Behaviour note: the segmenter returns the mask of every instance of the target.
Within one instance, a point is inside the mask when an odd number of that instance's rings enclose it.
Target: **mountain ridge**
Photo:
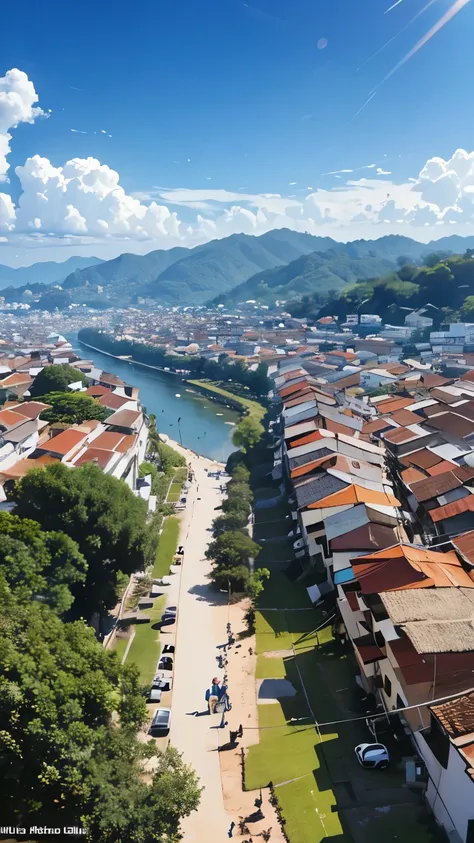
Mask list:
[[[0,264],[0,286],[4,285],[14,288],[36,283],[49,284],[62,283],[72,271],[89,268],[94,265],[99,265],[104,262],[101,258],[93,257],[72,256],[63,262],[47,261],[34,263],[29,266],[15,268]]]

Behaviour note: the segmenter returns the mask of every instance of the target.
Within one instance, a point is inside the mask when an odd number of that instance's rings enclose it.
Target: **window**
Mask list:
[[[392,687],[390,679],[386,676],[384,678],[384,690],[386,695],[390,697],[392,692]]]

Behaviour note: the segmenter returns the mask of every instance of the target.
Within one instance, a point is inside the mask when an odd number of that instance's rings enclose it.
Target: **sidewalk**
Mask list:
[[[220,730],[216,728],[220,721],[220,715],[196,717],[191,714],[196,711],[208,711],[204,697],[213,677],[223,673],[217,669],[216,644],[224,641],[227,618],[226,595],[220,595],[211,589],[207,576],[212,566],[203,556],[212,535],[208,531],[214,516],[214,509],[220,505],[222,500],[219,481],[208,476],[204,468],[216,469],[216,463],[185,451],[196,476],[188,495],[187,505],[181,521],[180,543],[185,547],[184,563],[181,572],[179,598],[170,742],[183,754],[184,760],[196,770],[204,789],[199,809],[181,823],[186,843],[200,843],[213,839],[217,841],[226,839],[232,818],[224,810],[220,771],[218,746]],[[162,642],[166,644],[166,632],[163,630]],[[183,451],[173,443],[177,450]]]

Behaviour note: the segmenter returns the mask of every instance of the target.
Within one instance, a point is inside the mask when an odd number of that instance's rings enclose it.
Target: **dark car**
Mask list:
[[[165,644],[163,647],[161,656],[162,655],[173,655],[175,651],[175,645]]]
[[[176,621],[176,615],[172,614],[168,614],[166,613],[162,616],[161,621],[161,626],[165,626],[174,624]]]
[[[158,670],[163,670],[172,671],[173,669],[173,659],[169,656],[162,656],[159,661],[158,666]]]
[[[152,736],[158,736],[165,735],[169,732],[171,717],[171,709],[163,708],[158,708],[155,712],[149,731]]]
[[[152,682],[152,689],[157,690],[164,692],[170,691],[172,686],[172,677],[165,678],[162,674],[157,674]]]

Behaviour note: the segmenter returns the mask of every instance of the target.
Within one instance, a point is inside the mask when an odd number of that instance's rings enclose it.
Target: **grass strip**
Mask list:
[[[152,576],[156,578],[168,575],[177,548],[180,525],[178,518],[174,517],[170,517],[165,520],[162,531],[159,538],[158,545]]]

